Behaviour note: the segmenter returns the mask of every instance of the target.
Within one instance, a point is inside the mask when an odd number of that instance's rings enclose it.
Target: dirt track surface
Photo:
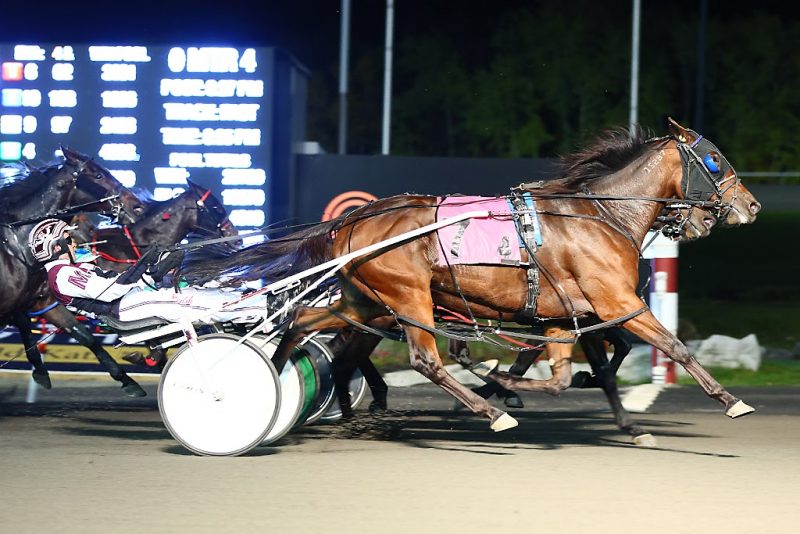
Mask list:
[[[514,411],[520,427],[494,435],[482,419],[453,411],[450,398],[433,386],[390,389],[391,414],[377,420],[364,415],[351,430],[333,424],[307,427],[239,458],[193,457],[172,439],[159,418],[152,382],[145,387],[152,396],[133,400],[122,397],[108,381],[90,386],[60,381],[35,404],[24,403],[25,380],[0,379],[0,471],[4,488],[0,514],[3,532],[291,532],[503,532],[742,532],[796,532],[800,514],[796,502],[800,484],[800,389],[734,391],[758,409],[754,415],[732,421],[696,388],[673,388],[664,393],[648,412],[635,417],[659,439],[659,449],[637,449],[615,428],[602,395],[595,391],[568,392],[559,399],[526,395],[526,409]]]

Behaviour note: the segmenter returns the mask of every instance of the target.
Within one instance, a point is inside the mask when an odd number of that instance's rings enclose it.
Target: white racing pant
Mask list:
[[[241,302],[222,309],[223,305],[241,298],[242,291],[226,291],[218,289],[185,287],[177,291],[173,288],[165,288],[154,291],[146,290],[135,290],[128,293],[119,300],[119,320],[124,321],[133,321],[147,318],[158,317],[171,322],[186,320],[194,323],[199,322],[208,324],[216,322],[254,322],[266,314],[266,295],[253,296]]]

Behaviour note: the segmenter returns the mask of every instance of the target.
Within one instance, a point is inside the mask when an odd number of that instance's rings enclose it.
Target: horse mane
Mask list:
[[[332,233],[341,222],[341,217],[311,226],[302,230],[243,248],[231,253],[230,247],[209,246],[194,249],[187,254],[178,273],[193,283],[201,283],[216,279],[223,279],[223,285],[236,286],[248,281],[263,280],[269,283],[309,269],[331,258]]]
[[[631,133],[627,128],[619,127],[606,130],[596,137],[592,143],[573,153],[561,156],[559,160],[559,173],[561,178],[547,181],[537,192],[558,193],[572,193],[579,192],[584,184],[610,175],[620,170],[642,155],[648,147],[648,141],[644,130],[638,123]]]
[[[33,168],[23,164],[7,164],[0,168],[4,177],[3,184],[0,188],[0,213],[5,214],[10,213],[13,209],[26,204],[42,189],[48,185],[51,179],[50,172],[55,169],[60,168],[62,164],[53,164],[37,168]]]

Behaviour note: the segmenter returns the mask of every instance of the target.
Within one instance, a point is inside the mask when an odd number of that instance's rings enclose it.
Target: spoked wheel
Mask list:
[[[326,350],[323,355],[325,362],[320,357],[316,359],[321,380],[321,387],[320,397],[326,396],[326,402],[324,410],[315,418],[313,413],[309,420],[329,422],[336,421],[342,417],[342,411],[335,393],[335,388],[332,373],[332,365],[333,355],[326,345]],[[360,370],[356,369],[350,381],[349,388],[352,409],[357,408],[365,398],[368,385]],[[336,334],[319,334],[312,339],[327,344]]]
[[[319,392],[316,368],[303,348],[299,347],[293,353],[280,375],[281,404],[275,424],[263,440],[263,444],[270,444],[281,438],[295,426],[305,420]],[[280,338],[275,338],[267,342],[263,336],[252,336],[253,343],[271,358],[280,342]]]
[[[176,440],[189,450],[200,455],[233,456],[245,453],[261,443],[270,432],[277,419],[281,402],[280,384],[277,372],[266,354],[250,341],[240,343],[237,336],[219,333],[200,337],[195,345],[181,347],[162,371],[158,392],[159,411],[167,429]]]

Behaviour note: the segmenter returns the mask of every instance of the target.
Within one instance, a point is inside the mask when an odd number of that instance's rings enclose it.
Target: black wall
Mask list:
[[[382,156],[296,155],[295,160],[294,204],[291,211],[293,222],[308,222],[319,221],[326,206],[336,196],[349,191],[365,191],[379,198],[404,193],[415,193],[437,195],[457,193],[490,196],[507,194],[510,188],[522,182],[554,177],[555,161],[545,159],[436,158]],[[282,212],[274,209],[273,214]]]

